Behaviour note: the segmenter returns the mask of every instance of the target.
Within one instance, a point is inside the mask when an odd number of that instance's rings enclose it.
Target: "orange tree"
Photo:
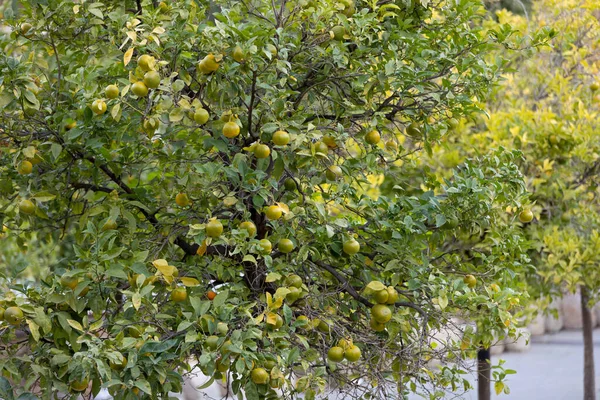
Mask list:
[[[469,314],[496,330],[511,326],[508,310],[519,296],[506,279],[503,290],[489,285],[499,276],[518,271],[524,262],[521,239],[505,216],[505,207],[520,207],[525,189],[513,153],[501,151],[467,161],[446,183],[430,191],[432,176],[418,165],[419,152],[444,138],[459,117],[472,114],[502,70],[504,60],[485,61],[495,45],[519,46],[509,25],[484,30],[482,5],[474,1],[420,3],[361,1],[172,1],[81,2],[52,0],[22,2],[3,11],[12,32],[0,40],[0,124],[2,182],[1,219],[15,242],[54,249],[48,270],[32,283],[6,272],[3,277],[1,396],[8,399],[26,392],[47,398],[54,392],[95,394],[104,386],[117,398],[157,397],[178,390],[190,362],[213,379],[228,379],[235,394],[244,389],[247,399],[275,398],[277,388],[287,395],[314,398],[332,378],[352,389],[356,398],[392,398],[433,386],[432,397],[444,396],[440,389],[467,385],[460,373],[463,367],[451,347],[437,348],[428,336],[451,323],[450,317]],[[452,246],[460,232],[486,232],[487,242],[466,255]],[[454,357],[455,364],[434,371],[425,364],[431,358]],[[396,182],[379,186],[381,175]]]
[[[521,150],[525,156],[518,164],[525,175],[534,205],[532,210],[536,220],[524,229],[534,248],[531,254],[535,268],[527,275],[530,292],[540,310],[545,310],[552,297],[561,297],[563,293],[581,290],[585,346],[585,399],[595,398],[591,312],[590,307],[597,302],[599,286],[598,263],[600,259],[598,248],[600,215],[598,205],[598,180],[600,143],[598,139],[599,91],[600,60],[598,56],[600,32],[597,18],[600,6],[596,1],[584,1],[577,4],[561,0],[544,0],[534,6],[531,20],[503,11],[496,14],[501,23],[509,23],[517,29],[525,31],[531,26],[553,26],[557,34],[549,46],[528,60],[514,60],[520,65],[516,72],[509,74],[489,105],[491,115],[489,120],[477,119],[473,122],[462,121],[459,131],[470,133],[462,142],[454,141],[436,149],[439,155],[432,167],[438,171],[444,171],[457,165],[465,158],[497,146]]]

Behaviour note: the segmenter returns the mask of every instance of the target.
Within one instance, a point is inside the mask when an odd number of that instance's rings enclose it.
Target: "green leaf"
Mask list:
[[[177,344],[177,339],[172,339],[167,341],[159,342],[150,341],[143,344],[139,351],[140,354],[147,353],[162,353],[168,350]]]
[[[142,379],[140,380],[136,380],[134,384],[134,386],[138,388],[145,393],[149,395],[152,395],[152,392],[151,387],[148,381]]]

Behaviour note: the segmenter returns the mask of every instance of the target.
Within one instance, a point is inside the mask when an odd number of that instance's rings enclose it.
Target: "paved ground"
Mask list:
[[[506,359],[505,368],[517,370],[517,374],[509,376],[510,395],[495,396],[492,398],[511,400],[578,400],[583,399],[583,341],[581,331],[563,331],[556,334],[533,338],[530,350],[524,353],[514,353],[506,352],[496,358],[496,362],[499,358]],[[594,331],[596,374],[596,388],[600,390],[600,328]],[[464,399],[476,400],[477,396],[475,392]]]

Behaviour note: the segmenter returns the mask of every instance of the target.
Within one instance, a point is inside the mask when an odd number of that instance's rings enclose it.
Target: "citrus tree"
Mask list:
[[[234,393],[250,399],[305,396],[313,399],[335,381],[357,398],[396,398],[425,389],[433,399],[464,386],[462,353],[492,341],[495,331],[514,330],[510,311],[520,296],[507,277],[527,264],[520,235],[505,209],[521,207],[526,198],[517,153],[501,150],[467,160],[442,184],[418,160],[451,132],[460,117],[476,112],[506,64],[490,54],[500,44],[513,49],[523,44],[508,25],[483,26],[485,12],[480,2],[268,1],[79,2],[31,0],[4,8],[4,17],[12,32],[0,39],[0,124],[2,168],[0,219],[13,243],[49,250],[47,272],[29,281],[7,267],[3,272],[1,397],[49,398],[57,392],[92,396],[105,386],[115,398],[155,398],[181,389],[182,377],[194,364],[213,380],[227,380]],[[457,316],[477,321],[487,331],[474,342],[458,337],[439,346],[434,334],[450,327]],[[453,361],[437,371],[427,366],[431,358]],[[478,235],[485,237],[474,247],[460,238]],[[541,40],[541,35],[528,39],[527,47]],[[8,252],[2,263],[14,263]]]
[[[540,310],[545,310],[552,297],[560,297],[563,293],[581,290],[584,327],[586,368],[585,399],[595,398],[594,383],[592,333],[590,306],[597,302],[599,285],[598,265],[598,231],[599,211],[597,199],[598,193],[598,153],[600,143],[597,136],[600,95],[598,97],[600,64],[598,53],[600,33],[598,22],[599,5],[592,1],[575,4],[560,0],[545,0],[535,4],[530,20],[504,11],[496,13],[500,23],[510,23],[515,29],[526,31],[531,26],[553,26],[557,34],[549,45],[528,60],[515,59],[516,72],[509,74],[488,105],[492,111],[489,119],[463,120],[459,131],[470,132],[467,139],[436,148],[441,153],[434,165],[435,170],[443,171],[458,164],[465,158],[494,147],[502,146],[523,151],[524,158],[518,164],[526,177],[532,200],[535,204],[532,209],[536,221],[523,227],[533,247],[531,254],[536,269],[527,275],[528,289]]]

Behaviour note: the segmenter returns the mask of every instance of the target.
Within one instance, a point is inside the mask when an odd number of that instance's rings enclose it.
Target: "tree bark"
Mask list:
[[[596,400],[595,389],[595,371],[594,358],[593,337],[592,312],[589,306],[589,295],[587,287],[581,285],[581,305],[583,328],[584,356],[584,400]]]
[[[478,351],[478,400],[491,400],[491,356],[489,348],[480,348]]]

